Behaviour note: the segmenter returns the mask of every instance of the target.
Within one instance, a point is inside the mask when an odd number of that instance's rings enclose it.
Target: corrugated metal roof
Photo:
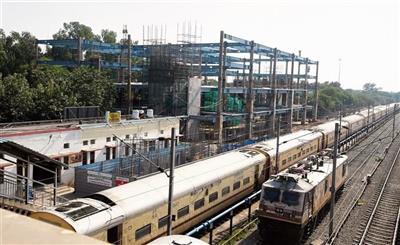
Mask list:
[[[55,160],[43,154],[33,150],[29,148],[10,140],[4,138],[0,138],[0,150],[2,150],[6,155],[8,151],[11,155],[15,155],[21,157],[21,156],[30,155],[36,156],[37,158],[41,159],[40,163],[48,162],[46,163],[51,163],[56,165],[64,167],[68,167],[68,165],[64,163]],[[15,149],[18,149],[18,152],[11,152]]]

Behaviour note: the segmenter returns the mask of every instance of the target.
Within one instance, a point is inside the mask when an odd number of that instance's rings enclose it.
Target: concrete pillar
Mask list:
[[[37,65],[39,58],[39,52],[38,39],[35,39],[35,66]]]
[[[308,57],[306,60],[305,72],[304,89],[305,90],[303,94],[303,106],[304,110],[303,111],[301,124],[304,125],[306,123],[307,117],[307,108],[306,110],[307,102],[307,92],[308,74]]]
[[[293,108],[294,92],[294,88],[293,84],[294,80],[294,64],[295,56],[296,55],[292,54],[291,61],[291,71],[289,83],[289,93],[288,104],[289,110],[287,118],[288,127],[288,131],[291,132],[292,132],[293,113]]]
[[[274,135],[275,133],[275,128],[276,112],[277,94],[277,82],[276,73],[277,53],[277,48],[275,48],[274,51],[273,61],[272,80],[272,96],[271,105],[270,107],[272,111],[270,119],[271,123],[271,135]]]
[[[313,120],[314,122],[317,121],[318,117],[318,109],[319,91],[318,77],[319,69],[319,63],[317,60],[316,67],[316,74],[314,92],[314,105],[313,116]]]
[[[82,43],[83,41],[81,37],[79,37],[78,42],[78,51],[77,49],[78,55],[78,61],[77,63],[79,67],[83,58]]]
[[[253,83],[254,85],[253,76],[253,72],[254,52],[254,41],[250,41],[250,50],[249,71],[249,84],[248,88],[247,107],[247,113],[248,111],[247,120],[247,125],[246,123],[248,137],[250,140],[253,136],[253,127],[254,107],[254,100]]]
[[[217,109],[216,128],[218,140],[218,144],[223,142],[223,107],[223,72],[224,63],[223,65],[224,59],[223,55],[224,49],[224,33],[222,30],[220,33],[220,38],[219,59],[219,64],[218,85],[218,94]]]

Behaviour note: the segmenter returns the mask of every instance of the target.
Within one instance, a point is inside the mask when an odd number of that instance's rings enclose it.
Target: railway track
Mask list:
[[[380,191],[382,187],[381,181],[387,176],[387,169],[390,169],[391,162],[398,150],[397,146],[400,144],[400,136],[397,136],[391,143],[389,148],[386,148],[382,157],[375,166],[365,173],[371,177],[368,181],[364,181],[360,183],[355,183],[354,187],[359,189],[353,193],[354,197],[347,205],[347,208],[343,211],[339,211],[343,214],[339,220],[335,220],[336,224],[334,232],[329,241],[328,244],[345,244],[354,243],[353,237],[356,237],[360,238],[362,231],[357,232],[354,228],[359,226],[360,222],[366,224],[369,218],[369,215],[365,216],[364,213],[371,213],[378,196],[376,190]],[[361,221],[359,217],[363,217]]]
[[[384,122],[379,126],[370,130],[368,138],[368,136],[361,139],[347,150],[350,156],[349,166],[352,165],[352,169],[349,168],[353,173],[351,180],[355,179],[360,180],[365,172],[364,165],[368,165],[369,160],[381,152],[382,146],[383,145],[389,144],[390,139],[388,137],[390,134],[392,125],[389,119],[388,121]],[[212,239],[214,244],[232,244],[236,239],[227,239],[227,235],[229,235],[229,217],[225,217],[218,222],[215,222],[213,227],[214,231]],[[245,207],[241,210],[234,213],[233,224],[235,230],[234,234],[249,229],[247,225],[247,212]],[[198,237],[205,241],[209,242],[209,235],[207,231],[203,231]],[[241,244],[252,244],[256,241],[260,244],[264,244],[260,241],[258,241],[259,237],[257,235],[253,236],[253,240],[249,243],[242,241]],[[252,206],[251,211],[255,210],[258,205],[258,200]],[[353,181],[348,181],[347,186],[351,186],[355,180]],[[369,170],[376,166],[374,165],[368,168]],[[252,223],[256,222],[254,219]],[[400,120],[396,121],[400,123]],[[348,195],[352,197],[354,196]]]
[[[349,158],[348,168],[350,173],[348,178],[343,187],[342,191],[338,193],[341,197],[337,199],[335,206],[334,229],[334,235],[335,237],[345,221],[356,201],[359,199],[363,192],[366,185],[365,177],[376,169],[379,165],[385,153],[385,148],[390,144],[391,140],[390,135],[392,130],[389,130],[392,126],[390,119],[380,127],[373,131],[371,135],[352,147],[348,152]],[[327,208],[319,214],[315,224],[314,224],[306,230],[302,243],[307,244],[311,244],[317,242],[327,241],[329,237],[328,231],[329,223],[329,215],[326,215],[329,208]],[[400,122],[396,125],[400,126]]]
[[[400,173],[400,161],[399,157],[400,151],[400,147],[396,147],[398,148],[393,159],[389,169],[388,169],[386,177],[380,187],[381,191],[376,196],[374,201],[375,205],[371,205],[363,219],[357,233],[359,236],[353,240],[354,244],[395,244],[397,233],[399,215],[400,199],[399,191],[400,187],[400,180],[398,177]]]
[[[381,149],[383,144],[389,144],[388,136],[390,135],[392,125],[390,119],[382,123],[384,124],[373,129],[369,133],[371,137],[365,137],[361,139],[355,144],[348,149],[350,156],[349,162],[349,166],[352,165],[353,176],[349,179],[355,179],[356,174],[364,170],[363,166],[374,156],[378,153],[375,153]],[[223,228],[223,225],[216,229],[216,234],[214,242],[221,244],[225,244],[228,240],[228,244],[235,240],[233,239],[224,240],[223,232],[226,235],[227,220],[225,220],[225,228]],[[263,242],[258,240],[260,239],[256,233],[258,231],[254,231],[250,236],[250,240],[248,241],[245,239],[240,242],[240,244],[263,244]],[[237,228],[238,233],[249,228],[245,225],[239,225],[238,230]],[[362,173],[356,176],[359,181],[361,179]],[[243,219],[239,217],[238,220],[241,220],[242,222],[233,222],[236,223],[243,224]],[[351,186],[353,181],[348,181],[347,186]],[[203,235],[203,240],[207,240],[208,236],[206,239]],[[375,166],[369,168],[368,169],[375,167]],[[218,232],[220,235],[218,236]]]

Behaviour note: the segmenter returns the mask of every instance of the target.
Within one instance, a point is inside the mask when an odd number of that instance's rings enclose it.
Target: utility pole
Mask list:
[[[223,79],[224,59],[223,55],[224,51],[224,32],[220,30],[220,37],[219,58],[219,63],[218,84],[218,90],[217,111],[216,126],[218,137],[218,144],[221,144],[223,141],[223,110],[224,106],[223,101],[224,92],[223,87]]]
[[[339,138],[338,142],[339,141],[341,140],[341,136],[342,122],[342,104],[340,104],[339,109]],[[340,152],[340,147],[338,147],[338,148]]]
[[[339,135],[339,123],[335,123],[335,132],[334,139],[333,160],[332,176],[331,185],[331,193],[330,212],[329,232],[329,238],[330,238],[333,232],[333,224],[334,212],[335,198],[336,190],[335,186],[336,170],[338,144],[339,140],[338,141]]]
[[[128,109],[127,114],[128,116],[131,112],[132,106],[131,107],[132,101],[132,91],[131,87],[132,77],[132,72],[131,68],[132,64],[131,53],[131,36],[129,33],[128,38],[128,75],[128,87],[127,85],[128,93],[128,103],[127,107]]]
[[[339,127],[343,126],[342,125],[342,104],[340,104],[339,107]],[[339,130],[340,132],[340,127]]]
[[[340,84],[341,80],[341,61],[342,61],[340,57],[339,60],[339,64],[338,77],[338,81]]]
[[[276,147],[275,166],[274,173],[275,175],[278,171],[279,157],[279,149],[280,133],[280,116],[278,116],[276,120],[277,120],[277,126],[276,130],[277,130],[276,143]]]
[[[253,130],[254,110],[254,101],[255,97],[254,92],[253,69],[254,53],[254,49],[255,45],[253,40],[250,43],[250,50],[249,71],[248,80],[247,109],[247,131],[248,137],[249,139],[253,138]]]
[[[169,188],[168,207],[168,214],[167,231],[167,235],[172,235],[172,225],[173,217],[172,213],[173,203],[173,192],[174,178],[175,158],[175,132],[175,128],[171,128],[171,142],[170,163],[169,182]]]
[[[368,107],[367,122],[367,134],[369,131],[370,117],[370,106],[368,103]]]
[[[392,136],[392,140],[394,140],[395,136],[395,124],[396,110],[396,104],[394,105],[393,118],[393,125]]]

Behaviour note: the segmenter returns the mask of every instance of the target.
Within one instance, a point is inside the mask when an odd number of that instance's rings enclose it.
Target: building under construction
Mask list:
[[[290,132],[294,123],[302,124],[317,118],[318,84],[318,62],[297,54],[290,53],[274,48],[227,34],[221,31],[219,42],[205,43],[188,40],[174,44],[166,44],[164,38],[143,41],[142,45],[132,44],[129,34],[125,44],[110,44],[86,40],[39,40],[37,44],[44,44],[59,48],[68,48],[77,53],[78,60],[62,63],[53,61],[44,63],[70,66],[85,65],[95,65],[102,69],[115,69],[126,76],[118,76],[118,85],[124,90],[120,105],[127,115],[134,109],[144,105],[154,110],[156,115],[187,115],[185,138],[192,141],[201,141],[206,140],[218,143],[239,142],[248,139],[271,137],[280,130]],[[83,54],[86,51],[99,54],[99,60],[94,63],[84,59]],[[110,60],[109,56],[115,56],[115,61]],[[108,59],[100,58],[107,55]]]

